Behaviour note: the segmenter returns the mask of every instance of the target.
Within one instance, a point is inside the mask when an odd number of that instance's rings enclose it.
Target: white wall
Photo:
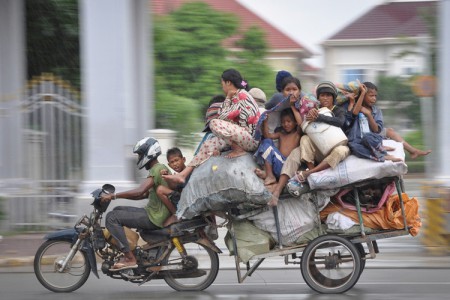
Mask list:
[[[324,51],[325,68],[324,69],[325,79],[337,82],[343,82],[343,71],[347,69],[362,69],[366,70],[366,81],[375,81],[378,76],[382,74],[392,76],[399,76],[403,75],[406,68],[410,68],[420,72],[424,71],[425,58],[421,53],[422,51],[421,46],[413,46],[409,44],[400,44],[394,41],[376,42],[378,41],[364,41],[364,43],[357,41],[347,42],[340,44],[336,42],[329,44],[325,44]],[[416,54],[402,55],[406,50]]]

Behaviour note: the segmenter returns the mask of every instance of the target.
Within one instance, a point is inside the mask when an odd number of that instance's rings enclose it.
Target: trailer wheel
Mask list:
[[[334,235],[327,235],[318,237],[308,244],[303,252],[301,260],[301,272],[304,279],[308,286],[317,292],[326,294],[339,293],[343,293],[352,288],[357,282],[362,271],[361,266],[361,257],[360,253],[355,245],[345,238]]]

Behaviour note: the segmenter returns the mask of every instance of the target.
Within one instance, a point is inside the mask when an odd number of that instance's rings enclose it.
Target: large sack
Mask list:
[[[332,189],[369,179],[378,179],[386,177],[399,176],[403,175],[407,173],[407,165],[403,162],[393,162],[388,160],[384,162],[377,162],[372,160],[360,158],[353,155],[351,155],[339,163],[335,169],[330,168],[322,171],[311,174],[307,179],[311,190],[322,189]],[[405,159],[405,155],[402,143],[399,143],[392,140],[383,140],[383,145],[387,146],[394,147],[395,151],[389,151],[388,153],[400,158]]]
[[[243,263],[247,263],[253,256],[269,252],[274,246],[274,241],[270,234],[258,228],[248,220],[242,220],[238,221],[233,221],[233,225],[238,251],[238,255],[240,259]],[[230,255],[235,255],[234,250],[233,241],[230,232],[227,233],[224,239],[227,247],[230,251]]]
[[[194,170],[186,186],[182,191],[180,200],[178,204],[177,215],[178,218],[191,218],[206,211],[228,211],[231,207],[246,208],[267,205],[271,198],[271,193],[265,188],[262,180],[256,176],[254,171],[257,166],[250,153],[239,157],[230,159],[224,157],[225,153],[222,156],[212,157],[196,168]]]
[[[318,212],[330,202],[330,196],[335,194],[338,190],[328,190],[326,191],[320,191],[304,194],[299,198],[288,198],[279,201],[277,206],[278,210],[278,217],[280,225],[281,239],[281,244],[288,246],[296,244],[297,240],[304,234],[310,231],[315,227],[320,225],[320,221],[318,217]],[[259,228],[270,233],[275,240],[279,243],[278,239],[275,220],[272,208],[271,209],[257,215],[247,218],[253,221],[254,225]]]
[[[347,145],[348,139],[343,130],[339,127],[335,126],[322,122],[309,122],[307,121],[302,123],[302,129],[304,133],[308,135],[311,140],[323,156],[327,156],[334,148],[340,145]],[[328,108],[324,107],[319,109],[319,113],[328,116],[332,116],[332,112]]]

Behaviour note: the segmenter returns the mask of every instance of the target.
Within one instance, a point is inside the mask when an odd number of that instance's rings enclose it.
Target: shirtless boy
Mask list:
[[[294,148],[298,147],[300,139],[300,126],[298,126],[291,108],[286,108],[280,114],[281,124],[282,130],[274,133],[269,132],[268,119],[263,122],[263,134],[265,138],[262,142],[255,154],[255,155],[259,161],[264,160],[264,170],[257,168],[255,171],[258,177],[264,179],[264,185],[270,185],[276,183],[277,179],[280,175],[281,169],[286,158]],[[273,140],[278,140],[279,148],[276,147]]]

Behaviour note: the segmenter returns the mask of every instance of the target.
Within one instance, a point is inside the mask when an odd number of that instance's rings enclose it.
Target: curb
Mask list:
[[[32,256],[28,256],[30,257],[25,257],[5,258],[0,258],[0,268],[20,267],[25,266],[32,266],[34,262],[34,257]]]

